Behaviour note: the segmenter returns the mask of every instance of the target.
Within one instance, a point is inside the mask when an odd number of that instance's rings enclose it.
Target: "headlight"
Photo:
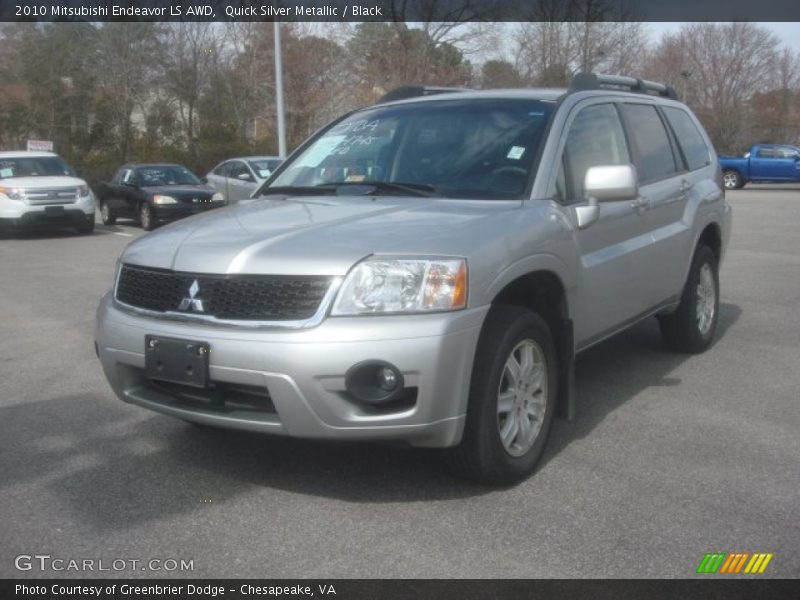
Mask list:
[[[159,205],[171,204],[175,204],[178,202],[174,197],[165,195],[155,195],[153,198],[153,203]]]
[[[90,191],[89,192],[89,187],[85,185],[82,185],[77,187],[76,191],[76,195],[78,199],[89,195]]]
[[[24,200],[24,190],[19,188],[0,187],[0,193],[6,195],[9,199],[16,200]]]
[[[408,258],[398,259],[372,258],[362,262],[352,269],[340,288],[331,315],[349,315],[461,310],[466,306],[467,288],[467,267],[465,259],[439,258]]]
[[[212,195],[211,200],[212,201],[223,201],[224,197],[222,193],[217,192]]]

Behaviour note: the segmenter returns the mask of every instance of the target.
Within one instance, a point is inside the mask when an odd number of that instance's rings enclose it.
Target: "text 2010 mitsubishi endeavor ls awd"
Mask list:
[[[103,369],[117,396],[128,402],[201,424],[301,437],[346,440],[402,440],[412,445],[444,448],[453,466],[469,477],[492,484],[509,484],[530,474],[542,453],[554,415],[572,414],[572,367],[575,354],[648,316],[658,316],[665,341],[677,351],[700,352],[711,344],[718,318],[718,269],[730,231],[731,210],[725,201],[717,158],[699,122],[666,85],[627,78],[581,74],[567,90],[453,91],[423,89],[349,114],[327,126],[297,149],[261,189],[260,200],[185,220],[131,242],[120,258],[113,289],[98,308],[96,342]]]

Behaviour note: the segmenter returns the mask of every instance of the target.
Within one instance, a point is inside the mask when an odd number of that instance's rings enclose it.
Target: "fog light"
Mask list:
[[[345,384],[348,394],[355,400],[369,404],[378,404],[390,402],[398,398],[404,390],[404,380],[402,375],[396,367],[384,361],[371,360],[359,363],[350,368],[345,375]]]
[[[378,386],[387,391],[391,391],[397,387],[397,373],[392,369],[387,367],[383,367],[378,370]]]

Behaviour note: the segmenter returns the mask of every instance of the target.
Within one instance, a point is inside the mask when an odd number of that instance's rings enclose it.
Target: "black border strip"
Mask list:
[[[0,6],[0,21],[9,22],[88,21],[97,22],[120,21],[237,21],[336,22],[383,21],[408,22],[431,21],[464,22],[607,21],[695,22],[712,21],[800,22],[800,1],[792,0],[579,0],[572,2],[561,0],[4,0]]]

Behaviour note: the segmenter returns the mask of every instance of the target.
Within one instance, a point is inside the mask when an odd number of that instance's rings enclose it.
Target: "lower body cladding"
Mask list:
[[[124,401],[190,421],[222,427],[314,439],[403,441],[421,447],[448,447],[459,443],[463,431],[472,365],[479,333],[488,307],[449,313],[407,316],[343,317],[329,318],[315,328],[295,330],[267,330],[231,328],[145,317],[119,310],[108,293],[98,308],[96,335],[97,352],[112,389]],[[205,388],[194,387],[148,377],[145,346],[153,336],[166,340],[191,340],[208,346],[208,374]],[[393,393],[364,391],[364,382],[375,374],[377,387],[402,386]]]

